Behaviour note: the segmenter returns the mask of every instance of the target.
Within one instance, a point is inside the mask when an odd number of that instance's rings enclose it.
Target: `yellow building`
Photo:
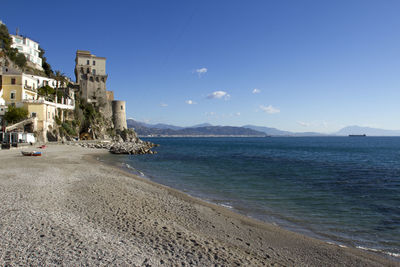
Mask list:
[[[37,117],[37,129],[42,135],[40,139],[47,140],[46,135],[47,131],[52,132],[55,126],[55,117],[59,116],[60,120],[64,120],[66,112],[64,111],[74,110],[75,106],[74,93],[69,92],[61,99],[61,103],[57,103],[57,99],[53,102],[45,99],[37,94],[38,88],[48,85],[53,88],[57,86],[57,81],[51,78],[22,73],[4,67],[1,76],[1,84],[2,97],[4,100],[6,105],[12,105],[25,108],[28,112],[30,117]]]

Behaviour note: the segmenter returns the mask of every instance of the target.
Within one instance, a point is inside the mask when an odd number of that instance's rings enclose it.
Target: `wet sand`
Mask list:
[[[353,248],[344,248],[282,229],[274,225],[260,222],[235,213],[225,208],[198,200],[176,190],[154,183],[98,161],[96,155],[109,152],[64,145],[51,145],[45,149],[43,157],[23,157],[19,150],[0,150],[0,265],[57,265],[76,266],[80,265],[101,266],[107,265],[130,266],[400,266],[399,262],[395,262],[383,256]]]

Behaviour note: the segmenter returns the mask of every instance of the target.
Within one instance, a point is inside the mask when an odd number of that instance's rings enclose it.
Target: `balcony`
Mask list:
[[[28,85],[24,85],[24,89],[30,90],[31,91],[36,92],[37,90],[33,88],[33,87]]]

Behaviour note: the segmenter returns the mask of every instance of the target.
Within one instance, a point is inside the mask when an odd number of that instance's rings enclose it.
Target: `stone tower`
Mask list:
[[[106,81],[108,76],[106,73],[106,57],[98,57],[92,54],[88,51],[77,50],[76,55],[75,64],[75,71],[76,81],[80,86],[80,98],[84,100],[85,102],[90,103],[99,108],[100,112],[107,118],[111,118],[112,116],[110,104],[106,88]]]
[[[116,100],[112,101],[112,111],[113,117],[114,129],[118,130],[122,130],[127,129],[126,113],[125,108],[125,101],[119,101]]]

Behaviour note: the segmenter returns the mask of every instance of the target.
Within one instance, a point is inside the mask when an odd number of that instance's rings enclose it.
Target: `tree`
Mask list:
[[[44,56],[45,52],[45,50],[39,46],[39,57],[42,58],[42,66],[44,70],[46,75],[49,77],[53,77],[54,75],[54,73],[52,69],[50,64],[47,62],[47,58]]]
[[[29,113],[28,112],[26,109],[22,108],[18,108],[14,106],[8,106],[8,110],[5,114],[4,117],[5,121],[12,124],[17,123],[27,118]]]
[[[7,51],[9,50],[12,43],[12,40],[9,34],[8,29],[5,24],[1,24],[0,27],[0,44],[2,45],[1,49],[2,48]]]
[[[17,53],[16,57],[15,58],[15,64],[22,69],[25,68],[27,61],[27,60],[24,54],[20,53]]]
[[[67,80],[64,73],[60,73],[62,72],[58,70],[55,72],[56,88],[57,102],[61,103],[61,97],[64,95],[63,92],[58,90],[60,88],[65,86],[67,82]]]
[[[41,87],[38,89],[38,93],[41,97],[42,96],[48,97],[55,94],[55,90],[51,87],[48,85]]]

